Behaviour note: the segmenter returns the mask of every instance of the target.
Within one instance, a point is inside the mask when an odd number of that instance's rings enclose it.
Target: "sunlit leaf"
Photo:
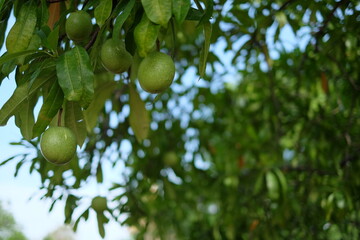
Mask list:
[[[101,27],[109,17],[111,13],[112,7],[112,0],[101,0],[100,3],[95,9],[94,13],[97,24]]]
[[[141,2],[144,8],[145,12],[147,16],[152,22],[163,26],[166,27],[169,20],[170,20],[172,12],[172,1],[168,0],[159,0],[155,1],[149,0],[141,0]]]
[[[176,21],[180,24],[184,21],[189,11],[190,7],[190,0],[172,0],[172,11],[175,17]]]
[[[31,0],[30,2],[23,4],[18,17],[15,24],[11,29],[7,37],[6,42],[6,47],[8,52],[11,53],[19,52],[27,49],[33,35],[35,28],[37,19],[36,14],[36,6]]]
[[[138,47],[137,52],[139,53],[140,57],[144,57],[150,52],[154,49],[157,38],[159,32],[160,26],[153,23],[149,20],[145,14],[144,14],[140,22],[136,27],[134,31],[134,38],[136,43],[137,49]]]

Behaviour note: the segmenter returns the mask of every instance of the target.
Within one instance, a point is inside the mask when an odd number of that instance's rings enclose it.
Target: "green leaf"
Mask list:
[[[87,208],[78,218],[75,222],[74,226],[73,227],[74,231],[76,232],[78,225],[81,219],[84,218],[85,220],[87,219],[89,214],[89,209],[91,208]]]
[[[189,11],[190,7],[190,0],[172,0],[172,12],[175,17],[175,20],[180,24],[182,24],[184,21]]]
[[[96,172],[96,179],[98,183],[102,183],[103,181],[103,173],[102,168],[101,161],[99,161]]]
[[[26,50],[24,51],[18,52],[9,54],[9,52],[4,53],[0,58],[0,66],[5,64],[5,63],[10,61],[13,60],[18,59],[20,57],[27,56],[35,53],[39,51],[37,50]]]
[[[52,86],[41,108],[36,122],[33,129],[33,138],[39,136],[44,132],[46,128],[50,123],[53,118],[54,118],[61,107],[63,103],[64,97],[62,90],[56,81],[55,81]]]
[[[2,10],[5,0],[0,0],[0,12]]]
[[[150,119],[149,114],[145,107],[145,104],[140,97],[138,93],[131,84],[130,86],[129,84],[130,98],[130,112],[129,119],[130,125],[134,132],[136,138],[137,138],[138,142],[142,142],[143,140],[147,138],[149,132],[150,126]]]
[[[201,18],[200,20],[200,24],[205,23],[209,21],[213,14],[213,7],[214,3],[213,0],[206,0],[205,3],[205,8],[206,6],[204,14]]]
[[[85,49],[77,46],[71,50],[66,52],[61,56],[60,56],[56,66],[58,80],[61,87],[64,93],[65,98],[69,101],[79,101],[82,107],[87,108],[92,100],[94,92],[94,74],[92,70],[89,57]]]
[[[160,28],[160,26],[155,24],[149,20],[145,13],[142,17],[142,18],[139,24],[135,27],[134,34],[135,42],[137,46],[139,55],[140,57],[144,57],[150,52],[154,49],[157,38]]]
[[[167,24],[171,17],[172,11],[172,1],[168,0],[159,0],[155,1],[151,0],[141,0],[141,2],[144,8],[146,14],[149,19],[153,22],[157,24],[159,24],[165,27],[167,26]]]
[[[67,101],[65,105],[64,114],[64,121],[65,121],[64,125],[69,128],[74,132],[77,139],[77,144],[81,147],[83,144],[85,140],[87,135],[85,123],[83,118],[83,114],[80,106],[77,102]]]
[[[280,188],[281,188],[281,200],[283,200],[285,199],[287,195],[287,191],[288,187],[287,181],[285,176],[281,170],[277,168],[276,167],[273,171],[278,180]]]
[[[11,29],[7,37],[6,42],[7,52],[12,53],[19,52],[25,50],[28,46],[33,35],[36,25],[37,20],[36,13],[37,8],[35,4],[32,4],[32,0],[30,2],[23,4],[16,22]]]
[[[121,14],[116,18],[113,31],[113,38],[118,39],[120,38],[121,29],[124,23],[129,16],[135,4],[135,0],[130,0],[127,4],[125,8]]]
[[[191,7],[188,12],[185,19],[187,20],[196,21],[200,21],[202,18],[204,14],[204,12],[198,9],[197,9]]]
[[[204,77],[206,68],[208,53],[209,53],[210,45],[212,30],[212,24],[211,26],[210,22],[206,22],[203,24],[204,30],[204,44],[202,49],[200,53],[199,66],[199,74],[201,78]]]
[[[59,39],[59,31],[60,27],[58,26],[56,26],[50,33],[47,38],[47,41],[49,49],[53,50],[54,52],[57,48]]]
[[[13,94],[0,110],[0,126],[5,126],[9,118],[15,114],[20,110],[23,103],[30,97],[37,93],[43,85],[52,80],[53,80],[54,76],[53,74],[50,74],[44,77],[38,77],[30,87],[28,83],[25,83],[16,88]]]
[[[65,214],[65,223],[70,223],[73,212],[77,205],[77,201],[78,199],[77,197],[73,195],[69,195],[67,198],[65,205],[65,210],[64,208]]]
[[[86,125],[87,131],[91,132],[95,126],[96,126],[98,117],[100,112],[103,108],[106,100],[110,98],[116,87],[116,83],[113,79],[113,74],[109,73],[105,72],[107,73],[103,73],[100,75],[95,75],[95,84],[96,86],[93,100],[90,104],[88,108],[84,111],[84,117]]]
[[[32,133],[35,120],[34,117],[34,108],[37,101],[37,96],[35,95],[30,97],[22,103],[22,105],[17,113],[15,117],[15,121],[16,125],[20,128],[21,133],[24,138],[25,139],[29,141],[32,139]]]
[[[112,9],[112,0],[102,0],[99,5],[95,8],[94,14],[97,24],[101,27],[106,21],[109,17],[111,13]]]
[[[280,197],[280,189],[279,182],[276,176],[272,171],[268,171],[265,176],[266,180],[266,184],[268,192],[270,199],[276,200],[277,199]]]

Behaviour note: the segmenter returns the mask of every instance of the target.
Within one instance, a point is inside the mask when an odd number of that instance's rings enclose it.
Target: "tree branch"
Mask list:
[[[351,2],[348,0],[343,0],[341,1],[336,3],[334,7],[330,13],[327,16],[323,22],[323,24],[320,28],[318,32],[316,32],[315,37],[316,42],[315,45],[315,51],[318,51],[319,43],[320,38],[324,36],[325,34],[325,30],[330,21],[334,16],[335,11],[342,5],[346,3],[347,5]]]

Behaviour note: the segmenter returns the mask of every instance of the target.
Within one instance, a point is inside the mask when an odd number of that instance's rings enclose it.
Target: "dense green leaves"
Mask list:
[[[13,94],[7,102],[2,107],[0,111],[0,125],[6,125],[7,122],[9,118],[21,110],[22,104],[26,103],[28,100],[30,98],[40,90],[42,86],[50,81],[51,81],[54,76],[55,75],[49,75],[44,77],[38,78],[29,86],[29,84],[25,83],[17,87]]]
[[[312,3],[305,1],[194,1],[182,0],[160,1],[112,1],[111,8],[108,1],[79,1],[83,6],[60,2],[58,11],[50,10],[50,26],[44,26],[46,15],[43,10],[47,3],[33,0],[42,9],[36,13],[37,21],[33,35],[41,38],[41,44],[35,51],[6,52],[0,59],[0,78],[14,75],[17,89],[0,111],[0,123],[4,125],[13,114],[25,138],[36,137],[49,125],[61,123],[75,131],[81,150],[68,165],[56,168],[44,160],[37,148],[38,138],[14,143],[35,150],[30,154],[21,154],[9,160],[16,162],[16,174],[21,173],[18,169],[30,166],[30,172],[40,174],[44,198],[52,198],[54,204],[66,199],[65,214],[67,222],[75,222],[75,227],[90,216],[88,202],[93,196],[83,195],[83,189],[95,182],[109,187],[109,175],[118,176],[108,192],[109,207],[105,212],[97,213],[99,235],[105,236],[105,224],[109,221],[119,221],[137,229],[136,239],[308,239],[313,240],[357,239],[359,235],[359,153],[360,132],[359,91],[359,6],[351,1],[319,1]],[[141,90],[137,81],[137,71],[142,58],[152,51],[160,51],[171,55],[176,67],[175,79],[169,90],[155,97]],[[99,58],[99,49],[108,38],[120,38],[135,61],[127,71],[115,75],[107,72]],[[96,24],[89,40],[75,44],[64,37],[65,17],[76,9],[85,10]],[[4,1],[0,21],[12,10],[21,24],[21,1]],[[32,118],[30,101],[43,98],[41,109],[31,135]],[[53,77],[40,84],[48,75]]]

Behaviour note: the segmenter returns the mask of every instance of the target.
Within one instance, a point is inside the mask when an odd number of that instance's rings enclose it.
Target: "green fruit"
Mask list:
[[[77,143],[75,134],[69,128],[63,127],[51,127],[44,132],[41,138],[40,143],[41,152],[45,159],[52,163],[59,165],[65,164],[69,162],[74,156],[76,152]]]
[[[87,12],[83,11],[78,11],[70,14],[65,24],[65,31],[69,39],[73,40],[78,42],[86,40],[90,35],[92,31],[93,26],[92,25],[91,17]]]
[[[106,210],[107,208],[107,199],[104,197],[98,196],[94,198],[93,198],[91,203],[91,207],[97,212],[102,212]]]
[[[178,162],[179,161],[178,157],[176,153],[172,151],[168,152],[166,152],[163,156],[163,161],[165,165],[170,166],[175,166]]]
[[[138,71],[138,78],[141,88],[150,93],[159,93],[165,90],[172,84],[175,73],[175,65],[171,57],[164,53],[160,52],[153,52],[144,58],[142,62],[140,63]]]
[[[126,50],[124,42],[122,40],[114,39],[109,39],[105,41],[105,42],[102,46],[100,54],[101,61],[105,69],[106,69],[111,72],[116,73],[121,73],[127,71],[131,65],[133,61],[133,58],[131,54]]]

